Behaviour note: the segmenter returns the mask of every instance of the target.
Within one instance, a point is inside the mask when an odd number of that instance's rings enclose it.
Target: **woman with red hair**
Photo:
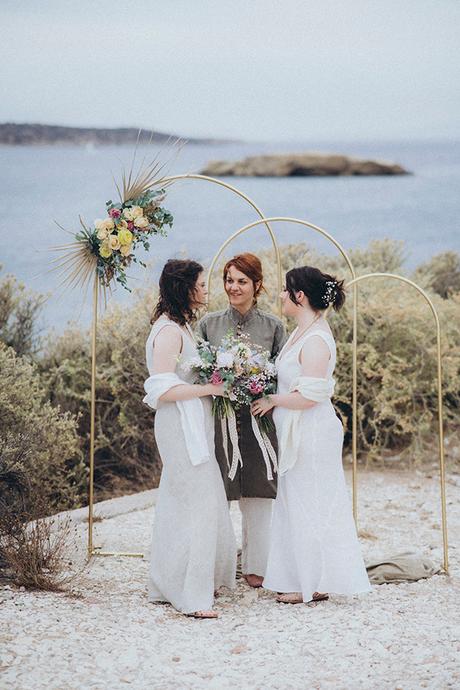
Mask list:
[[[273,500],[276,496],[276,479],[267,479],[267,470],[263,454],[252,428],[250,406],[237,410],[236,419],[239,445],[242,461],[233,480],[228,477],[227,457],[231,457],[231,442],[226,453],[224,449],[220,421],[215,424],[215,438],[216,454],[229,501],[238,499],[242,517],[242,574],[251,587],[260,587],[264,578],[268,554],[271,514]],[[217,347],[230,331],[236,336],[246,334],[251,342],[261,346],[270,353],[273,360],[277,356],[284,342],[285,334],[282,322],[274,315],[261,311],[257,305],[257,299],[263,289],[262,265],[258,257],[250,253],[236,255],[226,263],[223,272],[224,287],[230,304],[225,310],[207,314],[198,324],[198,335]],[[277,449],[276,434],[269,436],[273,447]]]

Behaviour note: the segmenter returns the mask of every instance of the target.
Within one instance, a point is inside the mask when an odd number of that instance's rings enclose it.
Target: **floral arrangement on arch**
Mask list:
[[[115,183],[119,196],[119,201],[106,201],[107,216],[102,219],[95,219],[93,226],[87,226],[80,216],[81,231],[73,234],[74,243],[51,248],[64,253],[56,260],[55,270],[59,270],[63,278],[63,282],[72,287],[87,287],[94,276],[104,290],[116,282],[129,291],[126,269],[133,263],[137,263],[144,267],[147,265],[137,256],[137,250],[141,247],[148,252],[152,236],[167,236],[167,225],[170,229],[173,224],[173,216],[163,205],[166,195],[166,188],[172,181],[158,175],[165,166],[155,159],[134,173],[135,153],[130,171],[122,174],[122,185]],[[182,145],[177,140],[174,145]],[[58,224],[62,230],[67,231]]]

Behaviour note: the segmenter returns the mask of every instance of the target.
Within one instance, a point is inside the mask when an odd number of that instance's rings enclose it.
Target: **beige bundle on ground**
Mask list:
[[[409,582],[431,577],[440,572],[440,568],[436,566],[427,558],[420,554],[409,552],[404,552],[381,560],[366,564],[367,571],[371,584],[397,583],[409,581]]]

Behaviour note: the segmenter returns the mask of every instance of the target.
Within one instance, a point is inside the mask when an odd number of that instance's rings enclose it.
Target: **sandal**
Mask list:
[[[301,593],[293,592],[295,593],[281,593],[276,597],[276,601],[280,603],[289,604],[299,604],[303,603],[303,598]]]
[[[243,575],[243,577],[249,586],[253,588],[261,588],[263,583],[263,577],[255,574],[245,574],[247,575]]]
[[[322,601],[328,601],[330,596],[326,593],[324,593],[314,592],[311,600],[308,601],[307,604],[314,604],[318,603]]]
[[[197,619],[216,619],[220,616],[219,615],[216,611],[211,610],[207,611],[196,611],[192,613],[186,614],[184,614],[188,617],[191,617]]]

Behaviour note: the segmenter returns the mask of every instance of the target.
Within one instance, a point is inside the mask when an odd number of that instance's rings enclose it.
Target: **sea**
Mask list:
[[[235,160],[245,156],[267,153],[327,152],[397,162],[413,174],[405,176],[344,177],[244,178],[230,177],[225,180],[248,195],[267,216],[286,216],[306,220],[326,230],[346,249],[367,246],[372,240],[388,238],[404,242],[405,270],[409,271],[438,253],[448,250],[460,251],[460,142],[437,141],[411,142],[307,142],[261,143],[186,144],[167,168],[168,174],[197,173],[211,160]],[[84,300],[81,291],[64,290],[52,266],[55,255],[50,248],[73,240],[56,223],[71,232],[79,231],[79,215],[88,224],[105,215],[105,202],[117,196],[114,180],[119,181],[123,168],[130,168],[133,152],[132,146],[47,146],[25,147],[2,146],[0,150],[0,253],[1,277],[11,273],[28,288],[44,295],[41,328],[61,332],[71,320],[87,327],[91,319],[91,299]],[[258,217],[253,208],[226,188],[199,180],[188,180],[176,183],[169,188],[165,205],[174,215],[174,224],[167,237],[154,237],[149,252],[140,257],[148,263],[147,269],[137,267],[129,270],[130,284],[134,289],[154,285],[163,264],[169,257],[191,257],[207,265],[226,238]],[[331,254],[337,251],[332,244],[313,231],[287,223],[275,223],[273,227],[280,245],[303,241],[318,251]],[[227,254],[245,250],[255,252],[271,245],[265,229],[257,227],[241,236],[228,247]],[[138,149],[137,162],[153,159],[160,151],[154,145]],[[129,304],[130,294],[118,286],[111,299]],[[172,151],[162,149],[159,153],[166,162]]]

